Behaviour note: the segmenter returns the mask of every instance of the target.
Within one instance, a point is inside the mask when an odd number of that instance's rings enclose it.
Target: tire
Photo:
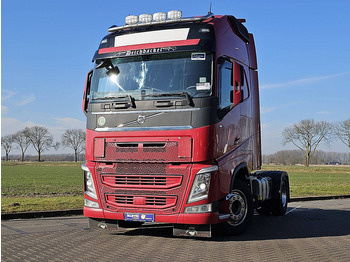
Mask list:
[[[273,199],[272,204],[272,214],[278,216],[282,216],[286,214],[288,204],[289,196],[289,186],[287,173],[283,172],[281,174],[280,181],[275,181],[280,183],[279,184],[279,189],[277,194],[277,198]]]
[[[257,210],[257,213],[260,215],[270,215],[271,213],[271,200],[266,200],[268,201],[264,201]]]
[[[227,201],[228,207],[229,205],[230,216],[229,220],[225,222],[218,225],[220,234],[225,235],[236,235],[241,234],[245,232],[251,221],[254,213],[253,199],[247,184],[243,181],[239,179],[236,179],[233,185],[231,192],[231,197]]]
[[[272,180],[271,199],[265,201],[261,203],[257,211],[261,215],[269,215],[271,214],[277,216],[282,216],[286,213],[290,195],[289,190],[289,185],[288,174],[283,171],[259,171],[255,174],[264,177],[270,177]]]

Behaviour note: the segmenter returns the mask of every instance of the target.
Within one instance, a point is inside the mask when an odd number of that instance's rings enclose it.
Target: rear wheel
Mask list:
[[[282,216],[286,213],[289,199],[289,185],[288,174],[283,171],[260,171],[256,174],[263,177],[270,177],[273,182],[271,193],[272,194],[271,199],[265,201],[261,203],[259,209],[257,209],[257,212],[262,215],[268,215],[270,214],[278,216]]]
[[[230,197],[227,201],[228,207],[230,214],[229,220],[219,225],[220,229],[220,233],[226,235],[237,235],[243,233],[247,228],[251,221],[253,214],[253,200],[247,184],[243,180],[237,179],[234,183],[233,188],[231,192]]]
[[[273,215],[282,216],[286,214],[289,196],[289,189],[288,180],[286,175],[284,172],[281,174],[281,178],[279,187],[278,196],[277,198],[273,200],[272,213]]]

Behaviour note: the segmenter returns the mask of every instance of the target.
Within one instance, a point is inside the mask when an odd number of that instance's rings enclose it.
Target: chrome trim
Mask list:
[[[120,128],[130,125],[137,123],[141,125],[142,124],[148,119],[151,118],[158,116],[164,113],[159,112],[161,113],[157,113],[152,115],[147,116],[141,115],[140,114],[136,120],[134,120],[121,124],[118,125],[117,128]],[[139,121],[140,117],[143,117],[143,122]]]
[[[81,167],[83,170],[83,171],[90,172],[90,171],[88,167],[86,167],[86,164],[82,164]]]
[[[217,165],[213,165],[213,166],[203,168],[198,171],[197,174],[208,173],[216,171],[218,171],[218,167]]]
[[[173,20],[168,20],[156,22],[142,23],[135,24],[129,25],[119,26],[112,27],[107,30],[110,32],[115,32],[121,30],[139,27],[141,27],[153,25],[167,24],[183,22],[193,22],[205,20],[210,18],[214,16],[214,14],[212,13],[210,13],[205,16],[199,17],[192,17],[179,19]]]
[[[183,109],[165,110],[149,110],[131,111],[127,111],[109,112],[91,112],[91,114],[95,115],[99,114],[103,115],[104,114],[108,115],[115,114],[130,114],[135,113],[133,114],[157,113],[177,112],[195,111],[197,111],[201,109],[199,108],[192,108],[188,109]]]
[[[220,220],[227,219],[230,217],[230,214],[219,214],[219,218]]]
[[[103,128],[96,128],[95,131],[100,132],[104,132],[123,131],[152,131],[171,130],[184,130],[193,129],[193,127],[189,125],[187,126],[167,126],[149,127],[115,127],[111,128],[107,127]]]
[[[225,197],[225,200],[229,200],[232,196],[233,198],[233,194],[231,193],[229,194]]]

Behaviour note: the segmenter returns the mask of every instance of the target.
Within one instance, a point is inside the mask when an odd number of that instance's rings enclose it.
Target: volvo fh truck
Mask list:
[[[87,118],[86,137],[86,163],[82,167],[84,171],[84,215],[89,218],[90,227],[115,228],[122,226],[135,226],[146,222],[172,224],[174,235],[183,236],[210,237],[213,229],[226,234],[240,234],[246,230],[254,214],[285,215],[289,199],[289,182],[287,173],[274,171],[259,171],[261,167],[261,134],[259,104],[259,94],[256,51],[253,36],[243,24],[245,20],[229,15],[216,15],[209,13],[203,16],[183,18],[181,11],[174,10],[167,13],[161,12],[153,14],[131,15],[125,18],[126,25],[109,27],[109,33],[102,40],[93,58],[94,67],[87,75],[82,107]]]

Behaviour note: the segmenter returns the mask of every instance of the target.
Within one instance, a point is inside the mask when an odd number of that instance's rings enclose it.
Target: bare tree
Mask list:
[[[334,128],[336,136],[350,149],[350,119],[348,119],[334,125]]]
[[[2,137],[1,138],[1,145],[5,151],[5,155],[6,154],[5,160],[8,161],[9,157],[8,157],[11,150],[12,150],[13,146],[13,139],[12,135],[7,135]]]
[[[18,148],[21,152],[21,160],[23,163],[24,159],[24,156],[26,151],[31,143],[30,139],[29,138],[26,134],[25,130],[20,130],[22,131],[19,131],[13,135],[13,142],[17,144],[17,150]]]
[[[85,150],[85,142],[86,136],[85,132],[81,129],[69,129],[65,131],[65,132],[62,136],[61,142],[65,147],[69,147],[73,149],[74,151],[74,161],[77,162],[77,155],[84,150]]]
[[[52,147],[56,149],[59,147],[59,143],[54,143],[52,134],[49,132],[47,128],[39,126],[35,126],[30,128],[26,127],[24,131],[27,137],[30,139],[31,143],[38,154],[38,161],[42,160],[41,159],[41,153],[46,150],[47,150]]]
[[[330,136],[332,132],[332,125],[326,121],[322,121],[316,122],[312,119],[306,119],[308,120],[303,120],[295,124],[291,127],[285,128],[282,134],[284,139],[283,140],[283,145],[290,143],[294,144],[298,148],[303,151],[305,158],[305,166],[309,167],[310,159],[315,152],[317,147],[321,141],[328,142],[331,140]]]

